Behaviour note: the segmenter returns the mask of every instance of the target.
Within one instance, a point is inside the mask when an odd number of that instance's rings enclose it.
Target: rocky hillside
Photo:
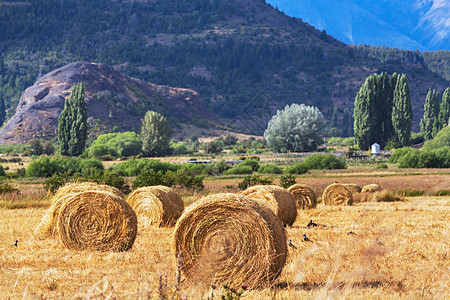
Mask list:
[[[205,126],[210,122],[211,117],[198,93],[192,90],[168,87],[145,82],[122,74],[108,65],[85,62],[75,62],[53,71],[42,77],[32,86],[27,89],[21,97],[15,114],[0,131],[0,144],[23,143],[35,138],[51,139],[57,135],[58,118],[64,106],[64,101],[69,97],[73,83],[84,82],[86,86],[86,97],[90,134],[94,135],[115,130],[139,130],[141,120],[148,110],[158,111],[167,117],[177,132],[181,132],[186,124]]]

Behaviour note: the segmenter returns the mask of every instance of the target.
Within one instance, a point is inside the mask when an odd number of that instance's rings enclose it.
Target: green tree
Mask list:
[[[434,90],[429,89],[426,98],[424,106],[424,114],[422,119],[420,122],[420,129],[426,141],[432,138],[433,124],[438,115],[439,111],[439,93]]]
[[[435,137],[438,132],[443,128],[448,125],[449,125],[450,113],[450,87],[448,87],[444,92],[442,96],[442,100],[440,106],[438,115],[433,124],[433,129],[432,136]]]
[[[375,142],[379,143],[383,149],[387,142],[394,134],[394,130],[392,122],[392,115],[394,91],[399,77],[395,72],[391,77],[386,73],[381,74],[373,74],[366,78],[365,82],[360,89],[355,99],[354,108],[354,134],[359,147],[362,149],[367,149]]]
[[[342,136],[345,137],[351,136],[350,135],[350,117],[348,108],[345,108],[343,114],[342,132]]]
[[[271,150],[275,152],[280,152],[293,151],[295,152],[315,150],[322,141],[324,134],[324,128],[325,124],[323,115],[316,107],[308,106],[301,104],[292,104],[291,106],[287,105],[284,110],[278,110],[269,122],[266,130],[264,136]]]
[[[5,103],[2,94],[0,90],[0,128],[3,125],[6,119],[6,112]],[[0,79],[0,83],[1,85],[1,81]]]
[[[85,101],[85,89],[83,83],[78,83],[73,86],[70,98],[66,101],[62,112],[58,119],[58,137],[60,144],[61,155],[74,156],[80,155],[84,150],[87,137],[87,109]]]
[[[394,138],[403,146],[408,146],[410,140],[412,123],[413,115],[409,89],[408,82],[406,75],[402,74],[397,80],[393,96],[392,121],[393,128],[394,132]]]
[[[144,156],[164,156],[170,154],[170,140],[172,133],[171,129],[168,122],[165,117],[158,113],[153,111],[148,111],[145,116],[142,122],[140,133],[142,144],[142,152]]]

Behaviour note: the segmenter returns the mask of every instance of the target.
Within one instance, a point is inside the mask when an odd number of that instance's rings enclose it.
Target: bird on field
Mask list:
[[[313,242],[305,235],[307,234],[303,234],[303,240],[306,242]]]
[[[354,236],[358,235],[352,231],[348,231],[347,234],[350,235],[356,235]]]
[[[16,240],[14,244],[9,245],[7,248],[16,247],[18,246],[18,240]]]
[[[293,244],[291,239],[289,239],[289,244],[288,244],[291,248],[296,249],[298,248]]]
[[[310,220],[306,227],[310,228],[308,227],[314,227],[319,226],[312,220]]]

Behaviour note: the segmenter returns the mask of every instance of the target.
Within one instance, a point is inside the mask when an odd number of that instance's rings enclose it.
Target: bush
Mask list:
[[[19,192],[19,190],[15,187],[13,186],[9,180],[0,180],[0,194],[2,194],[14,192]]]
[[[282,170],[279,166],[272,164],[262,164],[258,169],[258,173],[267,174],[282,174]]]
[[[68,182],[68,177],[57,174],[53,174],[51,177],[47,178],[44,182],[44,186],[45,190],[50,191],[48,192],[55,193],[61,186],[65,185],[66,182]]]
[[[401,157],[409,151],[412,149],[408,147],[405,147],[395,150],[393,154],[389,157],[388,162],[391,163],[397,163],[399,158]]]
[[[388,168],[387,164],[383,163],[380,164],[376,166],[378,167],[375,168],[380,169],[387,169]]]
[[[285,169],[285,173],[290,174],[302,174],[306,173],[309,169],[308,168],[304,162],[301,162],[288,167]]]
[[[314,154],[312,155],[311,155],[306,158],[304,163],[308,169],[325,169],[329,170],[334,169],[344,169],[346,168],[346,164],[344,159],[336,157],[335,155],[331,154]]]
[[[161,170],[157,172],[153,169],[149,169],[144,171],[139,174],[133,182],[133,189],[143,186],[147,186],[162,185],[169,186],[179,185],[185,187],[185,188],[199,191],[204,189],[203,180],[203,176],[196,176],[192,174],[189,170],[185,169],[181,169],[176,172],[170,171],[165,172],[161,171]]]
[[[2,165],[0,165],[0,177],[6,176],[6,173]]]
[[[116,157],[125,157],[138,155],[140,152],[142,147],[142,143],[138,135],[134,132],[126,132],[122,133],[113,133],[105,134],[98,136],[96,140],[92,144],[86,151],[89,157],[98,157],[102,156],[109,155]]]
[[[248,159],[243,160],[243,162],[239,163],[238,166],[250,166],[253,172],[255,172],[259,167],[259,162],[257,160],[250,158]]]
[[[437,133],[435,137],[431,140],[425,142],[423,149],[426,150],[430,151],[435,149],[442,148],[448,146],[450,146],[450,126],[446,126]]]
[[[115,165],[111,169],[118,171],[126,176],[135,176],[139,175],[142,171],[152,169],[157,172],[160,171],[166,172],[170,170],[175,172],[182,166],[169,163],[163,162],[153,159],[130,159],[126,161]]]
[[[295,176],[289,174],[287,175],[281,176],[280,181],[280,185],[284,188],[286,189],[295,184],[296,184],[296,181]]]
[[[431,151],[424,149],[419,150],[415,149],[409,149],[405,151],[402,151],[397,160],[399,168],[450,168],[450,147],[445,147]],[[393,154],[396,154],[398,150]]]
[[[110,170],[106,170],[100,177],[96,182],[100,184],[105,184],[116,188],[123,192],[124,194],[128,194],[131,190],[129,185],[125,180],[123,176],[123,175],[116,171]]]
[[[243,165],[242,167],[240,164],[236,166],[223,172],[224,175],[230,175],[247,174],[252,174],[253,172],[251,166]]]
[[[273,184],[273,180],[269,179],[271,178],[261,176],[260,174],[252,174],[254,175],[244,177],[244,180],[240,183],[238,184],[238,188],[242,190],[243,190],[250,186],[259,185],[269,185]]]
[[[104,167],[100,161],[96,159],[90,159],[84,160],[79,158],[73,157],[62,157],[51,159],[47,157],[43,157],[31,162],[26,170],[26,177],[50,177],[54,174],[62,174],[64,173],[68,176],[78,173],[84,176],[92,176],[96,174],[100,174],[104,172]]]

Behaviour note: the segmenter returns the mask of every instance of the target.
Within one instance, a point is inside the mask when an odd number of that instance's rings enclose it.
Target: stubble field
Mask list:
[[[414,299],[421,298],[450,299],[450,196],[439,197],[430,195],[411,197],[399,202],[371,202],[342,207],[328,207],[320,203],[316,209],[300,211],[293,226],[287,229],[287,235],[298,249],[289,248],[287,262],[280,276],[273,286],[257,290],[244,291],[242,299],[299,299],[304,298],[323,299],[328,297],[356,299],[367,298],[387,299],[398,298]],[[130,251],[118,253],[112,252],[73,251],[64,249],[58,241],[53,239],[40,239],[34,232],[48,206],[44,201],[41,207],[20,209],[0,209],[0,298],[5,299],[149,299],[174,299],[178,298],[197,299],[219,298],[227,292],[220,286],[213,290],[210,286],[182,277],[182,284],[177,284],[177,270],[175,257],[171,250],[173,228],[140,228],[135,243]],[[319,193],[329,184],[335,182],[364,184],[377,183],[386,189],[419,189],[430,191],[437,189],[448,189],[450,174],[426,173],[419,175],[373,175],[367,176],[330,173],[298,178],[296,182],[309,184]],[[206,193],[227,191],[227,187],[237,183],[237,179],[206,180]],[[185,203],[194,202],[203,195],[185,195]],[[311,219],[320,226],[305,228]],[[310,238],[311,242],[303,242],[303,234]]]

